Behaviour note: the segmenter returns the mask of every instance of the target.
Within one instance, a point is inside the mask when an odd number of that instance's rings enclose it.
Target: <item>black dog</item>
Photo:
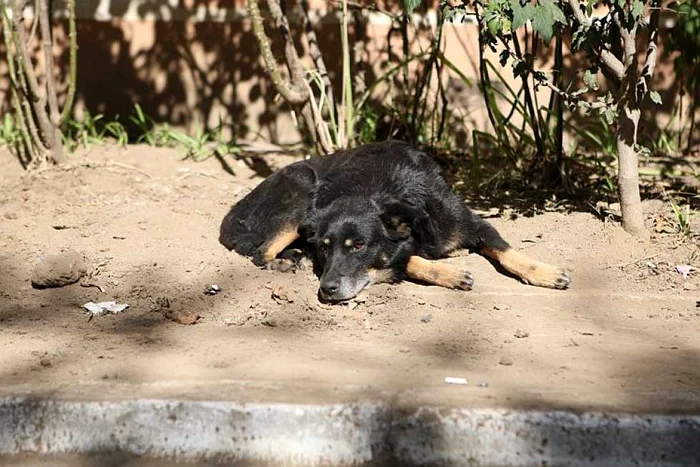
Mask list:
[[[291,164],[269,177],[230,210],[221,224],[219,241],[227,248],[252,258],[253,264],[284,270],[294,269],[290,246],[294,243],[302,245],[314,258],[314,264],[320,277],[319,298],[325,301],[338,302],[354,297],[369,284],[409,278],[445,287],[469,290],[474,282],[470,273],[438,260],[454,250],[462,248],[475,251],[494,260],[510,273],[533,285],[561,289],[568,288],[571,279],[562,269],[533,260],[513,250],[493,227],[475,214],[455,195],[442,177],[440,168],[428,155],[405,143],[386,141]]]

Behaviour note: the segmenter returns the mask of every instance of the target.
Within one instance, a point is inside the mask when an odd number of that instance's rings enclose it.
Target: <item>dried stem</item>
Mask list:
[[[69,34],[69,86],[60,120],[61,127],[67,121],[71,114],[73,106],[77,84],[77,36],[75,20],[75,0],[68,0],[67,4],[68,10]]]

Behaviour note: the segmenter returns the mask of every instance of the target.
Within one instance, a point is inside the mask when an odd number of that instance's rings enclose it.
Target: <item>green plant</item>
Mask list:
[[[115,139],[118,145],[122,146],[126,146],[129,142],[129,138],[128,133],[125,127],[119,120],[118,114],[113,121],[107,122],[104,125],[105,132],[110,136]]]
[[[195,134],[191,136],[185,133],[172,130],[169,133],[169,137],[174,141],[180,144],[186,151],[186,158],[191,158],[198,162],[205,160],[215,154],[235,154],[240,152],[240,146],[231,141],[225,141],[223,137],[223,124],[221,121],[217,127],[210,131],[204,131],[200,125],[196,125]]]
[[[63,133],[63,139],[64,145],[68,147],[69,151],[72,152],[79,146],[86,148],[90,145],[104,143],[104,135],[105,131],[102,122],[104,116],[100,114],[93,116],[87,111],[81,120],[71,119],[66,122]]]
[[[602,0],[601,4],[608,9],[603,15],[593,15],[594,0],[583,3],[579,0],[475,0],[470,5],[481,22],[482,47],[489,47],[500,53],[502,64],[510,63],[514,72],[524,83],[531,78],[536,86],[547,86],[559,100],[572,110],[580,109],[588,113],[595,111],[605,118],[615,129],[618,164],[618,187],[624,229],[634,236],[646,237],[639,191],[638,152],[638,130],[643,100],[649,99],[657,104],[661,102],[660,94],[650,88],[658,53],[657,41],[661,6],[660,0]],[[589,63],[578,70],[584,86],[564,85],[555,70],[555,77],[534,67],[534,54],[525,54],[520,44],[520,34],[524,34],[526,45],[529,33],[547,46],[555,36],[559,40],[564,32],[571,35],[571,50],[584,56]],[[545,143],[541,129],[535,122],[542,119],[534,96],[528,92],[528,86],[523,86],[523,113],[529,120],[539,159]],[[602,95],[597,81],[599,73],[609,81],[608,91]],[[638,47],[643,44],[646,48],[646,58],[639,59]],[[493,110],[493,102],[485,88],[489,110]],[[559,123],[556,133],[559,141],[564,123]],[[640,40],[643,32],[648,33],[644,41]],[[558,120],[563,122],[561,111]],[[590,100],[586,97],[592,94],[594,98]]]
[[[137,126],[140,134],[136,142],[144,142],[150,146],[159,147],[167,147],[172,145],[173,139],[173,131],[168,125],[157,126],[151,117],[146,115],[139,104],[135,104],[134,109],[134,113],[128,119]]]
[[[10,113],[6,113],[3,117],[2,123],[0,126],[0,145],[7,145],[12,147],[16,144],[21,141],[21,134],[19,129]]]
[[[684,209],[677,204],[671,199],[670,204],[674,214],[676,222],[676,228],[678,232],[684,236],[689,236],[691,232],[690,218],[691,214],[690,209],[690,204],[686,204]]]

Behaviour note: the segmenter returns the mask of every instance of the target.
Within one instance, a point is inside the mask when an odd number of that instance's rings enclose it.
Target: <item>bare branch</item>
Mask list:
[[[48,0],[39,1],[40,8],[38,12],[43,45],[45,60],[45,68],[47,95],[49,107],[49,111],[51,122],[56,127],[59,125],[60,115],[58,107],[55,84],[53,75],[54,71],[54,65],[52,44],[52,35],[51,26],[49,22]]]
[[[280,6],[279,0],[267,0],[267,2],[271,15],[276,27],[282,34],[285,46],[285,54],[286,62],[290,72],[292,86],[297,90],[305,90],[305,82],[304,69],[299,58],[290,30],[289,23]]]
[[[581,4],[580,4],[579,0],[567,0],[577,21],[582,27],[590,27],[591,23],[590,19],[585,15],[581,8]]]
[[[650,34],[645,63],[640,77],[637,83],[636,90],[637,100],[640,101],[644,98],[651,88],[651,82],[656,64],[658,52],[658,37],[660,14],[660,0],[652,0],[651,5],[651,12],[649,28]]]
[[[69,32],[69,86],[59,124],[63,125],[68,119],[71,114],[77,85],[77,37],[75,21],[75,0],[68,0],[67,4],[68,10]]]
[[[612,14],[613,19],[616,24],[622,38],[623,54],[623,63],[625,70],[629,69],[630,67],[634,66],[636,57],[636,37],[637,23],[633,26],[631,30],[626,29],[622,23],[621,16],[626,15],[626,12],[620,7],[614,7]]]
[[[272,53],[269,40],[265,32],[263,21],[258,4],[258,0],[248,0],[247,5],[254,33],[261,51],[262,56],[268,73],[275,88],[285,100],[294,105],[302,104],[308,100],[308,92],[305,87],[300,89],[285,81],[278,68],[277,63]]]
[[[53,45],[51,26],[49,20],[49,0],[40,0],[39,19],[45,57],[46,93],[48,101],[50,125],[49,129],[50,133],[47,138],[54,163],[63,163],[65,159],[62,146],[63,144],[61,131],[59,126],[61,118],[58,105],[56,89],[53,73],[54,74]]]
[[[599,53],[601,63],[603,63],[609,71],[613,74],[615,78],[621,81],[624,77],[625,73],[625,68],[623,64],[613,53],[606,49],[602,49]]]
[[[38,81],[26,46],[27,42],[26,32],[23,25],[20,23],[21,15],[21,9],[16,2],[13,6],[12,33],[13,41],[16,52],[19,56],[17,60],[19,83],[23,93],[24,99],[30,102],[34,111],[33,113],[38,121],[39,127],[41,131],[42,148],[50,148],[54,137],[50,121],[46,112],[46,103],[44,94],[40,92]]]
[[[331,81],[319,46],[317,37],[309,19],[308,5],[306,0],[302,0],[300,4],[302,11],[302,17],[303,27],[305,30],[309,47],[309,52],[313,60],[315,65],[319,72],[324,84],[324,91],[328,100],[328,106],[331,111],[335,108],[335,99]]]

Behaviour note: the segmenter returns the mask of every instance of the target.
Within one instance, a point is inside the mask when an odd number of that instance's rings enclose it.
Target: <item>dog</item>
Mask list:
[[[565,290],[571,284],[570,276],[562,269],[530,258],[514,250],[490,224],[475,214],[452,192],[437,163],[426,153],[407,143],[392,141],[370,144],[294,163],[274,173],[230,209],[221,223],[219,242],[228,249],[250,258],[255,265],[283,271],[295,270],[299,262],[298,246],[313,259],[315,271],[320,278],[318,297],[323,302],[337,303],[353,298],[370,284],[408,279],[454,289],[471,290],[474,279],[469,272],[440,260],[456,249],[467,249],[485,256],[506,272],[531,285]]]

